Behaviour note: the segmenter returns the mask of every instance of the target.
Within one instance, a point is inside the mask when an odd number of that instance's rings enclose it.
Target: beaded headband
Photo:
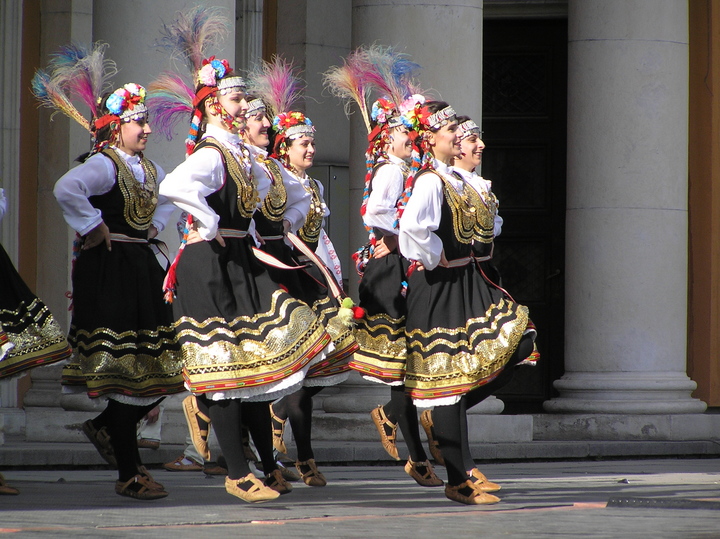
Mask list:
[[[458,136],[460,140],[462,140],[474,134],[474,135],[481,136],[482,132],[475,122],[471,119],[470,119],[463,122],[458,125]]]
[[[246,83],[243,77],[237,76],[230,76],[232,77],[221,78],[217,85],[218,90],[221,95],[225,95],[234,91],[239,90],[245,91],[246,87]]]
[[[246,117],[250,117],[255,116],[259,114],[267,114],[267,109],[266,105],[262,99],[256,98],[248,101],[248,108],[246,113]]]
[[[438,111],[428,117],[427,120],[423,121],[427,128],[432,129],[436,129],[440,128],[449,123],[455,119],[456,113],[450,105]]]

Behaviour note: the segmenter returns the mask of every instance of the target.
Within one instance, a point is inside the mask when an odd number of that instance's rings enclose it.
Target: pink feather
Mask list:
[[[146,104],[150,112],[153,124],[159,132],[165,135],[168,140],[172,139],[173,129],[176,123],[181,120],[189,120],[193,109],[192,104],[194,96],[194,92],[179,75],[169,72],[162,72],[159,77],[148,86],[148,94],[146,100]]]
[[[302,89],[301,81],[295,74],[292,64],[275,55],[271,62],[263,62],[249,73],[248,80],[248,94],[260,98],[266,103],[271,118],[281,113],[293,110],[294,103],[299,99]]]

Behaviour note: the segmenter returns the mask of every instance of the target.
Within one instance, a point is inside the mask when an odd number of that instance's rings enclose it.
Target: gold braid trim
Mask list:
[[[287,194],[280,168],[277,162],[270,158],[263,158],[260,154],[256,158],[257,162],[265,165],[269,177],[271,181],[271,186],[268,193],[263,201],[261,208],[262,213],[268,220],[276,222],[282,220],[284,215],[287,202]]]
[[[134,176],[130,168],[122,157],[112,148],[106,148],[101,152],[115,163],[117,174],[117,182],[125,201],[124,216],[128,225],[137,230],[147,230],[152,222],[152,218],[158,203],[158,193],[157,172],[155,167],[151,161],[141,156],[140,162],[145,174],[145,182],[141,183]]]
[[[325,204],[321,196],[317,182],[313,179],[308,177],[309,182],[309,186],[304,188],[311,194],[310,209],[306,217],[305,222],[301,229],[299,230],[298,235],[305,243],[318,243],[320,232],[322,228],[325,210]]]
[[[465,193],[459,193],[448,180],[436,171],[429,171],[435,174],[441,179],[446,200],[451,211],[453,222],[453,230],[456,238],[460,243],[467,244],[471,243],[473,238],[476,221],[476,209],[471,204]]]
[[[218,141],[212,137],[203,138],[204,145],[214,148],[222,154],[228,171],[231,178],[237,186],[237,205],[240,215],[245,218],[251,218],[259,201],[258,192],[255,183],[244,166],[240,163],[234,155]],[[249,156],[249,152],[243,146],[245,156]]]
[[[482,243],[492,243],[494,239],[494,219],[497,212],[498,200],[492,192],[487,192],[486,196],[478,192],[473,186],[466,182],[464,190],[468,201],[471,206],[476,209],[476,219],[473,239]]]

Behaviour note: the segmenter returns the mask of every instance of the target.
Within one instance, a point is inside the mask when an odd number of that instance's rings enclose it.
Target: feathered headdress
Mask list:
[[[173,127],[180,119],[190,117],[191,125],[186,142],[187,154],[191,153],[196,143],[202,115],[198,107],[207,97],[228,92],[236,88],[244,88],[245,84],[243,78],[235,76],[227,60],[219,60],[214,57],[206,58],[208,49],[216,47],[229,31],[230,23],[217,7],[198,6],[184,13],[179,13],[177,19],[169,25],[164,24],[161,30],[162,38],[156,43],[159,47],[169,52],[172,59],[184,61],[190,73],[190,83],[186,82],[182,76],[172,72],[164,72],[149,85],[148,106],[154,117],[158,131],[171,140]]]
[[[142,86],[130,83],[114,91],[106,101],[106,113],[101,107],[101,97],[109,88],[109,79],[117,73],[115,62],[104,57],[108,45],[98,42],[90,46],[71,44],[63,47],[51,57],[47,70],[37,70],[31,84],[33,93],[42,105],[63,113],[77,122],[94,135],[93,153],[114,142],[122,122],[138,118],[146,114],[146,109],[144,104],[145,90]],[[89,122],[77,109],[73,101],[78,101],[90,109],[91,117]],[[108,125],[112,126],[109,139],[101,141],[98,137],[99,130]]]
[[[275,55],[271,62],[264,61],[254,67],[248,74],[247,87],[249,95],[262,99],[267,108],[268,117],[273,118],[284,112],[290,111],[300,97],[303,88],[300,78],[296,75],[294,65]]]
[[[38,69],[31,83],[33,93],[42,105],[62,113],[73,119],[90,132],[94,131],[92,124],[77,109],[72,100],[79,101],[89,109],[93,119],[100,117],[99,98],[110,88],[109,79],[117,73],[115,62],[104,57],[108,44],[98,42],[88,46],[77,44],[71,44],[63,47],[52,55],[47,70]]]
[[[272,126],[276,134],[272,156],[286,161],[287,141],[303,135],[314,135],[314,127],[311,121],[302,111],[292,111],[293,107],[300,97],[303,88],[301,79],[297,76],[295,67],[289,62],[275,55],[271,62],[263,62],[252,69],[248,76],[248,93],[262,100],[266,106],[268,115],[272,120]]]
[[[369,47],[361,47],[352,52],[345,60],[342,66],[332,68],[325,73],[325,84],[332,93],[346,101],[346,113],[349,113],[352,101],[357,105],[363,117],[368,133],[369,144],[366,153],[366,173],[361,215],[365,214],[374,166],[380,158],[387,158],[386,149],[389,139],[389,128],[405,125],[409,129],[413,128],[405,113],[413,109],[416,101],[423,99],[413,77],[421,67],[417,64],[411,61],[407,55],[396,51],[394,47],[374,45]],[[370,227],[366,227],[371,234],[371,243],[374,239]],[[377,99],[369,105],[374,95]],[[376,124],[373,128],[370,119]]]

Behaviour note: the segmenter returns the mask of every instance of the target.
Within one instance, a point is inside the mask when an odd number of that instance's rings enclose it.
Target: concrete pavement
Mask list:
[[[647,537],[720,538],[720,458],[674,459],[493,463],[478,465],[488,477],[502,484],[501,504],[468,508],[445,499],[442,488],[420,488],[404,472],[401,466],[319,466],[330,482],[326,488],[311,488],[297,482],[293,492],[277,500],[259,505],[249,505],[225,493],[223,478],[195,472],[153,471],[155,478],[165,485],[171,496],[149,503],[121,497],[114,493],[115,472],[107,469],[53,470],[6,469],[3,473],[10,484],[21,489],[20,496],[0,496],[0,532],[27,537],[168,537],[181,538],[242,536],[247,537],[528,537]],[[445,470],[439,467],[438,474],[444,478]]]

